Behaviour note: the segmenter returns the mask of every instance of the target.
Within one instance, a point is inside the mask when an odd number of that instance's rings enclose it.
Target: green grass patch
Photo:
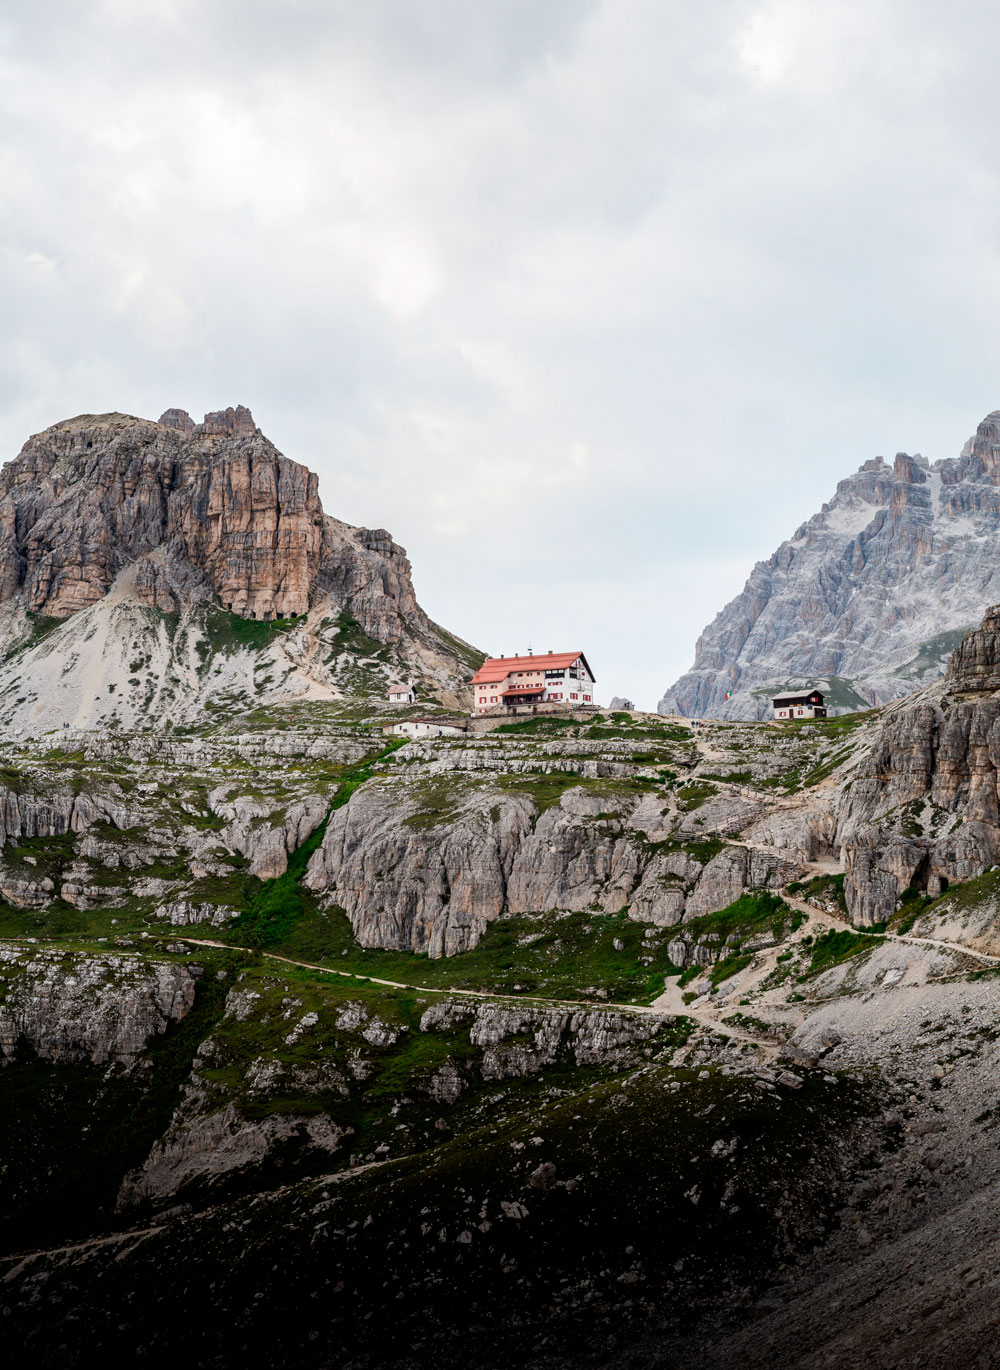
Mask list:
[[[241,650],[261,651],[278,636],[291,630],[304,620],[304,615],[279,618],[268,621],[245,618],[225,610],[214,608],[206,611],[201,620],[202,639],[198,650],[204,649],[203,655],[232,654]]]
[[[683,812],[691,812],[702,806],[710,799],[718,794],[718,788],[707,781],[701,780],[693,780],[686,783],[677,790],[678,803],[680,808]]]
[[[743,970],[750,965],[753,959],[753,954],[736,954],[727,957],[715,964],[709,971],[709,977],[713,986],[717,986],[724,981]]]
[[[405,951],[360,948],[346,915],[339,909],[320,910],[312,903],[307,914],[273,950],[339,970],[411,984],[433,990],[482,989],[499,993],[600,1002],[599,990],[610,1001],[647,1003],[663,992],[665,977],[679,973],[667,950],[676,929],[655,929],[648,938],[645,926],[629,919],[625,910],[611,915],[594,912],[505,915],[489,924],[475,949],[454,956],[437,959]]]
[[[815,939],[808,970],[810,974],[827,970],[857,955],[871,950],[880,945],[883,940],[881,936],[858,933],[846,929],[842,930],[830,930]]]
[[[804,921],[803,915],[794,910],[780,897],[765,891],[744,894],[723,910],[691,919],[683,924],[683,933],[691,935],[696,941],[709,937],[717,937],[723,942],[733,936],[738,936],[741,940],[759,935],[767,929],[779,940],[786,928],[793,930]]]

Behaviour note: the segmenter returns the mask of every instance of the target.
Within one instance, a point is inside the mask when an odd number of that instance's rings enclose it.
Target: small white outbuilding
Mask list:
[[[386,726],[383,730],[384,734],[416,738],[439,736],[463,736],[467,731],[468,726],[465,720],[424,718],[426,719],[408,719]]]

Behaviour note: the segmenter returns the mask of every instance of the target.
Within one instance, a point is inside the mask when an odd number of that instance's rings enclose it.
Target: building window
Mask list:
[[[578,694],[576,693],[571,693],[570,696],[571,699],[574,700],[578,699]]]

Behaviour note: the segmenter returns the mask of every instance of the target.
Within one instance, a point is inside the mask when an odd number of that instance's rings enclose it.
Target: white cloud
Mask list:
[[[389,527],[411,552],[419,592],[433,616],[486,647],[570,635],[611,666],[615,689],[649,703],[690,662],[696,632],[739,587],[743,573],[829,496],[837,479],[868,456],[906,446],[936,456],[955,452],[981,413],[998,405],[996,317],[1000,273],[997,132],[980,105],[992,79],[1000,24],[974,0],[867,0],[725,0],[698,8],[679,0],[422,0],[351,1],[159,0],[151,5],[51,3],[21,10],[0,32],[0,264],[0,437],[9,456],[29,433],[69,413],[116,408],[154,415],[171,403],[197,410],[243,401],[282,449],[319,470],[325,505],[340,518]],[[587,576],[539,578],[539,550],[564,537],[581,549]],[[474,556],[505,567],[501,579],[469,577]]]

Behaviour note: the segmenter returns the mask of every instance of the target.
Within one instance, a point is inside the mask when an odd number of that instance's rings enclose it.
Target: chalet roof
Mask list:
[[[825,696],[818,688],[809,688],[801,690],[779,693],[772,696],[773,703],[796,701],[807,699],[814,695],[818,695],[822,700]]]
[[[501,682],[512,672],[529,670],[534,671],[565,669],[580,659],[584,661],[589,673],[593,675],[582,652],[578,651],[560,653],[552,652],[521,656],[490,658],[482,665],[472,680],[472,685]]]

